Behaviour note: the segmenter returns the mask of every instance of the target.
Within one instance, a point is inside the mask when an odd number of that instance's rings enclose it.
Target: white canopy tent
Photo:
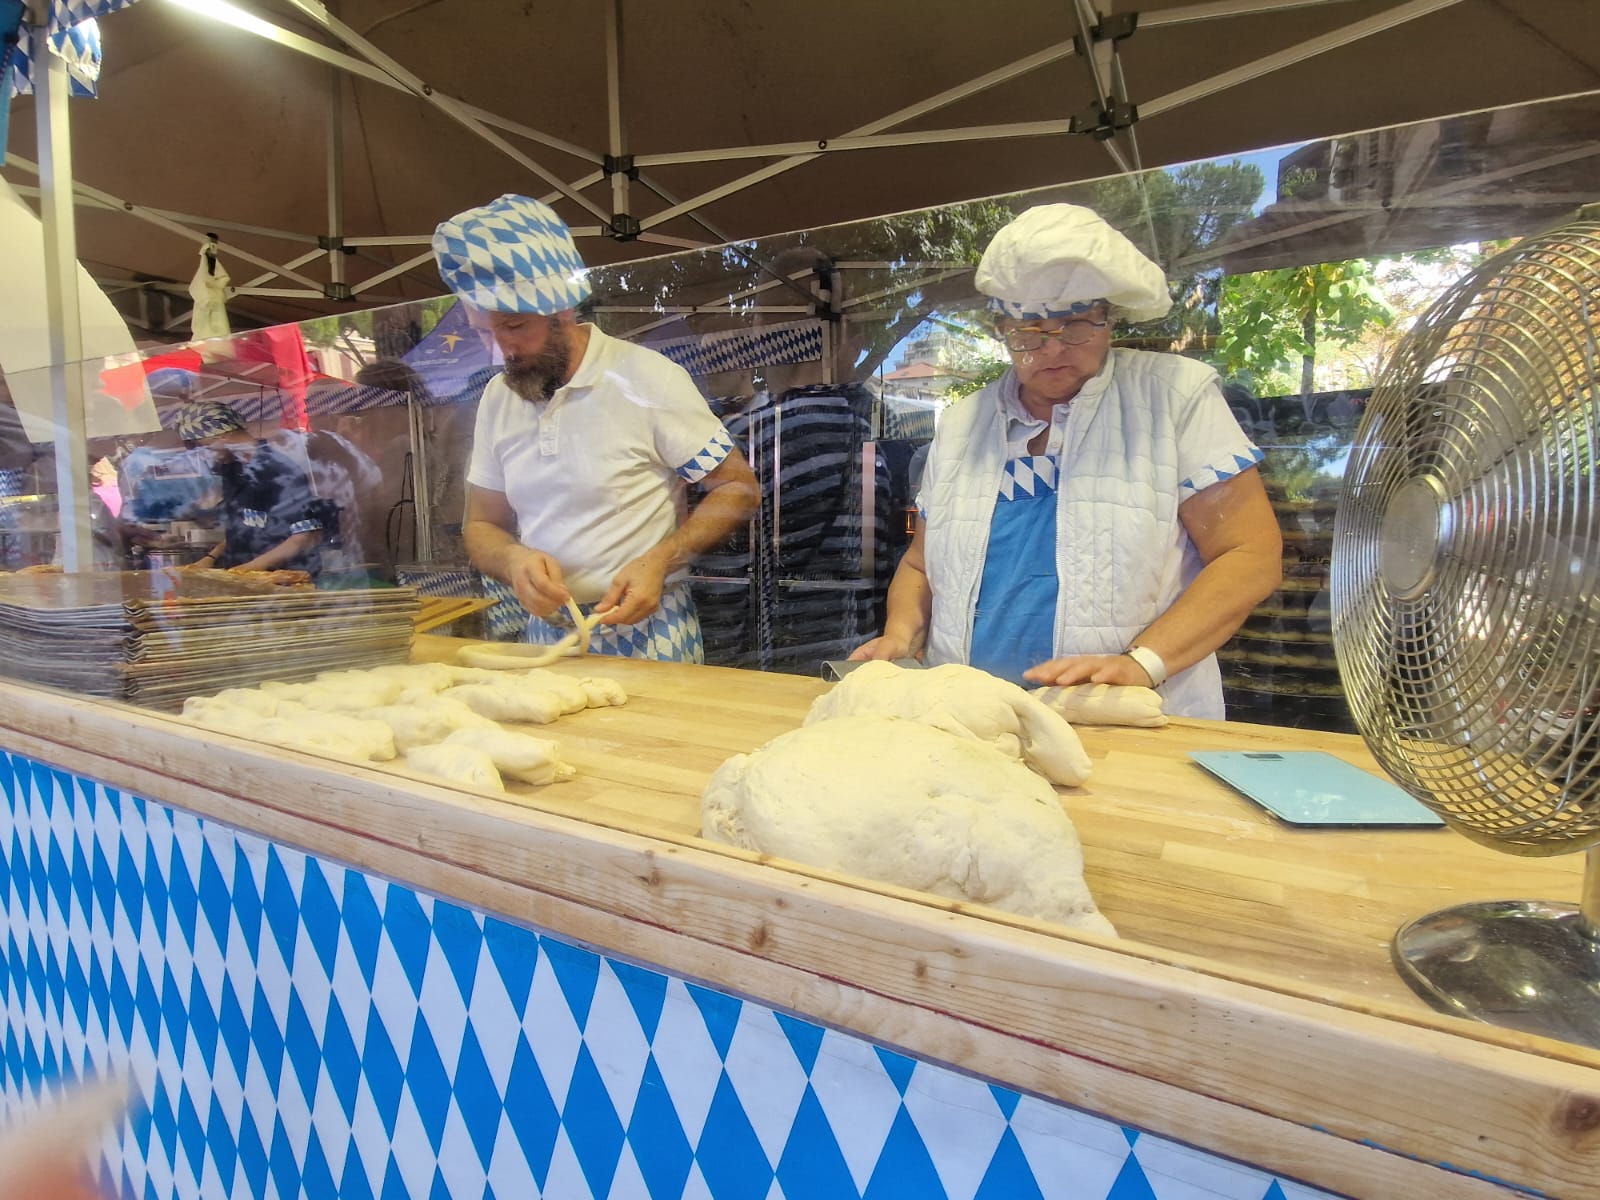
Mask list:
[[[697,0],[338,0],[141,0],[104,18],[103,101],[74,111],[81,257],[152,331],[182,329],[195,247],[214,231],[236,274],[235,309],[264,323],[439,293],[426,242],[441,217],[509,190],[544,196],[569,220],[591,265],[1302,140],[1600,86],[1600,29],[1590,0],[1025,0],[994,11],[955,0],[757,6],[738,15]],[[8,177],[25,188],[41,165],[19,120]]]
[[[217,231],[224,256],[259,268],[235,290],[236,307],[263,323],[438,293],[427,244],[436,219],[505,190],[540,193],[569,218],[592,264],[1118,171],[1600,85],[1600,29],[1590,0],[1153,0],[1035,0],[980,19],[964,2],[863,5],[834,0],[748,11],[736,27],[715,4],[557,0],[531,6],[506,0],[342,0],[145,0],[106,17],[105,103],[81,107],[68,137],[65,85],[52,55],[41,55],[32,148],[17,121],[7,175],[40,197],[51,271],[52,362],[81,357],[71,263],[81,256],[108,292],[147,298],[184,292],[196,245]],[[82,402],[63,371],[58,402],[65,474],[82,458]],[[172,330],[188,317],[180,303],[148,323]],[[91,166],[78,179],[71,166],[74,140]]]

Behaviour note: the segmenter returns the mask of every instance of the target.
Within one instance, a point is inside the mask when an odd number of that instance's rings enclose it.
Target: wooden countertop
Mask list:
[[[1432,1010],[1402,982],[1389,963],[1389,940],[1400,924],[1465,900],[1526,898],[1576,902],[1582,876],[1583,855],[1529,860],[1491,850],[1448,830],[1367,831],[1290,829],[1187,760],[1193,749],[1321,749],[1375,772],[1378,766],[1358,736],[1227,722],[1178,720],[1160,730],[1083,726],[1077,730],[1094,763],[1094,775],[1083,788],[1058,790],[1084,844],[1087,883],[1123,939],[1166,953],[1163,957],[1298,994],[1324,998],[1337,991],[1354,1008],[1391,1007],[1432,1015]],[[559,787],[514,789],[540,809],[674,841],[699,844],[698,795],[719,763],[800,725],[807,705],[829,686],[813,678],[596,658],[559,663],[556,670],[614,677],[630,692],[627,706],[572,714],[536,732],[557,739],[580,775]],[[422,636],[413,654],[421,661],[447,661],[461,642]]]
[[[1506,1182],[1551,1196],[1590,1196],[1600,1167],[1600,1052],[1433,1014],[1389,971],[1386,940],[1403,920],[1469,897],[1575,897],[1581,868],[1576,858],[1526,861],[1478,847],[1453,832],[1305,832],[1282,828],[1184,760],[1189,748],[1318,747],[1371,766],[1358,739],[1253,726],[1181,721],[1161,730],[1082,729],[1096,772],[1088,787],[1061,792],[1084,840],[1090,887],[1124,936],[1110,940],[800,867],[705,843],[696,836],[698,793],[717,764],[797,725],[824,683],[806,678],[590,657],[556,665],[563,673],[610,675],[630,690],[627,706],[568,715],[539,733],[560,739],[580,776],[507,802],[375,766],[353,766],[197,729],[159,714],[0,681],[0,746],[241,829],[850,1031],[918,1055],[1348,1195],[1384,1200],[1506,1200]],[[418,658],[453,654],[456,642],[423,636]]]

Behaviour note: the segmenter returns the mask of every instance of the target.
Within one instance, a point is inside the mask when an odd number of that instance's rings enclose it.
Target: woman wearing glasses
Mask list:
[[[987,295],[1013,366],[1000,380],[944,412],[921,484],[917,533],[891,584],[884,634],[856,650],[854,658],[924,657],[930,664],[965,662],[1015,682],[1036,685],[1093,682],[1159,687],[1170,714],[1222,718],[1221,676],[1213,653],[1280,580],[1282,538],[1256,468],[1262,456],[1233,419],[1211,368],[1182,356],[1110,348],[1115,319],[1154,320],[1171,307],[1163,271],[1089,209],[1059,203],[1027,210],[996,234],[977,268],[976,285]]]

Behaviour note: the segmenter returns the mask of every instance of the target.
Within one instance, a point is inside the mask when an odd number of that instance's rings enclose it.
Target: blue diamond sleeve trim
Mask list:
[[[1217,482],[1232,478],[1241,472],[1256,466],[1263,461],[1264,453],[1259,448],[1252,446],[1248,455],[1230,454],[1228,463],[1207,465],[1179,484],[1180,494],[1193,495]]]
[[[685,463],[676,469],[676,473],[687,482],[694,483],[701,480],[723,462],[733,449],[732,441],[724,430],[719,429],[706,445]]]

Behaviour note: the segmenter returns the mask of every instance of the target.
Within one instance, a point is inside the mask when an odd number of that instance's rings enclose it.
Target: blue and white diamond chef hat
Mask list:
[[[1002,228],[992,239],[976,270],[975,285],[990,298],[989,307],[1001,316],[1022,319],[1045,319],[1075,315],[1104,300],[1120,315],[1137,322],[1164,316],[1172,305],[1163,270],[1091,209],[1067,204],[1049,204],[1028,209]]]
[[[509,193],[484,206],[465,211],[438,225],[431,242],[441,277],[454,294],[482,310],[500,312],[522,312],[549,315],[574,308],[591,294],[583,263],[567,226],[547,204],[528,197]]]
[[[247,430],[247,423],[242,415],[230,406],[219,402],[197,402],[183,405],[176,414],[175,427],[180,439],[186,442],[201,442],[224,433]]]

